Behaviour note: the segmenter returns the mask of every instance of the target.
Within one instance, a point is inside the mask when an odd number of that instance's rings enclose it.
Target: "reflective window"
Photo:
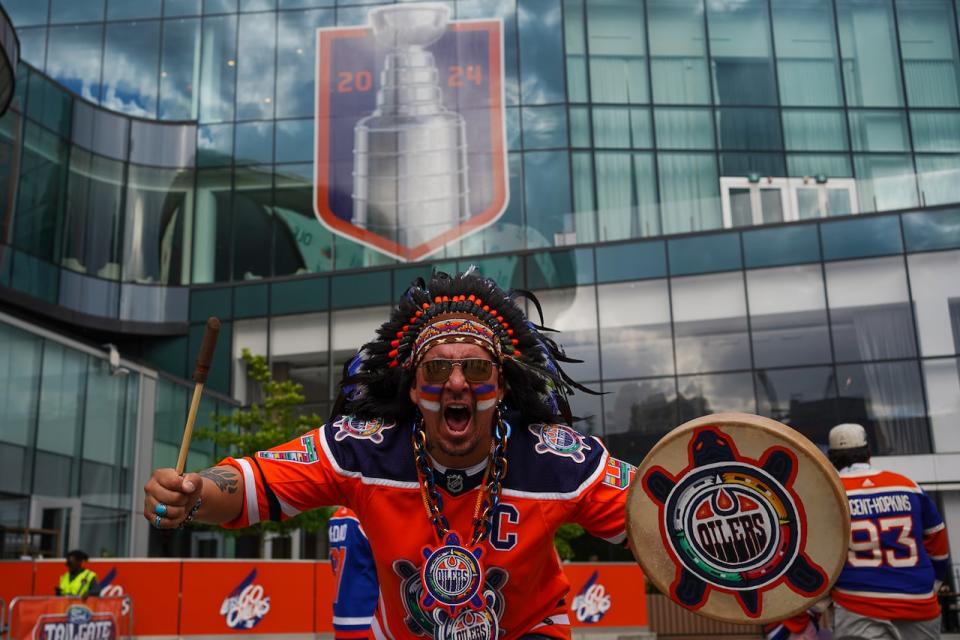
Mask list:
[[[47,24],[48,8],[48,3],[34,0],[6,0],[3,5],[19,34],[22,26],[43,25]]]
[[[161,0],[107,0],[107,20],[139,19],[160,17],[161,13]]]
[[[804,106],[841,106],[843,102],[841,89],[832,2],[828,0],[772,0],[774,37],[777,59],[777,71],[781,103],[785,105]]]
[[[236,44],[237,16],[203,18],[202,32],[203,44],[200,71],[200,122],[215,122],[233,119],[234,110],[234,100],[236,77]]]
[[[18,194],[17,214],[11,238],[14,245],[46,260],[53,261],[59,258],[62,229],[62,218],[66,195],[66,169],[67,146],[61,139],[32,123],[28,122],[25,129]]]
[[[612,107],[595,107],[593,111],[593,134],[596,147],[619,148],[648,148],[652,146],[651,130],[649,109],[631,109]]]
[[[20,59],[40,69],[45,68],[47,36],[47,27],[37,27],[39,28],[19,29],[17,31],[20,43]],[[18,83],[25,79],[22,74],[17,79]]]
[[[219,125],[203,125],[198,128],[197,143],[197,166],[206,167],[230,165],[233,161],[234,139],[234,124],[221,124]]]
[[[960,152],[960,113],[954,111],[924,112],[912,111],[910,117],[914,147],[918,151],[949,152]]]
[[[303,119],[301,120],[281,120],[276,122],[276,163],[297,162],[313,162],[314,119]]]
[[[588,98],[586,53],[583,0],[563,0],[564,34],[565,39],[566,69],[567,97],[570,102],[586,102]]]
[[[869,151],[873,152],[894,151],[909,151],[909,137],[905,113],[901,111],[887,111],[850,111],[849,116],[852,145],[855,151]]]
[[[569,399],[571,411],[575,418],[579,418],[572,426],[585,435],[603,436],[603,412],[601,396],[578,392]],[[585,382],[585,386],[599,392],[601,387],[599,382]],[[611,451],[611,455],[617,456],[618,452]],[[604,444],[609,448],[609,442],[605,440]]]
[[[189,270],[189,254],[184,252],[183,230],[189,227],[186,218],[190,215],[189,206],[193,189],[193,172],[144,167],[130,164],[125,202],[123,280],[143,283],[181,284]]]
[[[120,278],[120,248],[121,202],[123,186],[123,164],[75,148],[71,153],[69,187],[66,216],[63,266],[75,271],[113,280]]]
[[[719,181],[715,157],[712,153],[684,154],[662,153],[657,157],[658,163],[659,191],[662,211],[663,233],[669,234],[720,228],[722,224],[722,216],[719,198]]]
[[[327,314],[323,313],[275,318],[271,319],[271,358],[275,374],[278,380],[288,379],[302,384],[305,398],[304,412],[314,411],[325,418],[329,412],[329,403],[331,396],[331,382],[335,385],[339,378],[331,381],[330,368],[328,364],[328,326]]]
[[[750,368],[750,354],[743,277],[741,272],[675,278],[671,280],[677,368],[678,373],[692,373]]]
[[[83,413],[83,395],[77,391],[83,389],[87,370],[87,356],[52,341],[47,341],[44,349],[40,399],[36,441],[36,447],[42,450],[72,456],[79,443]]]
[[[273,161],[274,123],[270,121],[266,122],[239,123],[236,126],[236,138],[234,160],[237,165],[246,164],[268,164]]]
[[[240,12],[267,11],[276,9],[277,0],[240,0]]]
[[[677,104],[710,104],[710,83],[708,71],[704,29],[704,11],[702,0],[647,0],[647,15],[649,22],[652,86],[654,101],[658,103]]]
[[[901,52],[908,102],[911,106],[936,107],[960,107],[960,64],[958,64],[957,33],[952,15],[952,3],[948,0],[898,0],[896,3]]]
[[[105,59],[109,61],[110,71],[103,74],[103,92],[101,104],[110,109],[139,117],[154,118],[156,114],[157,90],[157,70],[159,62],[159,21],[134,22],[109,24],[106,31]]]
[[[233,279],[238,280],[249,280],[271,276],[271,258],[269,250],[269,240],[273,235],[272,196],[272,171],[252,167],[248,169],[236,169],[233,199],[233,219],[234,225],[233,252]]]
[[[59,83],[75,93],[90,101],[99,102],[103,95],[101,83],[101,57],[103,30],[101,25],[50,27],[46,66],[46,73]],[[82,4],[67,0],[71,4]]]
[[[600,311],[601,355],[604,379],[613,379],[643,376],[668,375],[674,372],[669,292],[665,280],[652,280],[598,286],[598,302]]]
[[[831,356],[822,271],[819,264],[747,271],[747,292],[750,310],[754,366],[761,368],[831,362]]]
[[[919,333],[921,353],[925,356],[952,355],[960,352],[960,282],[956,277],[960,263],[960,252],[955,251],[907,255],[911,289]]]
[[[640,380],[624,382],[604,383],[603,411],[605,427],[604,442],[618,457],[638,463],[663,435],[678,425],[676,384],[674,378]]]
[[[237,5],[238,0],[203,0],[203,10],[204,14],[229,13],[233,13],[237,12],[238,4]]]
[[[563,368],[574,380],[591,380],[599,378],[596,293],[593,285],[573,288],[537,291],[536,295],[541,304],[546,325],[561,332],[559,340],[568,355],[584,361],[581,363],[564,363]],[[528,305],[528,315],[536,316],[536,311],[532,305]]]
[[[333,371],[341,371],[344,363],[349,361],[356,353],[359,346],[368,342],[374,337],[378,328],[388,316],[390,309],[386,306],[377,306],[335,311],[331,313],[331,324],[330,343],[332,351],[332,361]]]
[[[755,382],[758,401],[758,413],[784,423],[798,430],[816,444],[826,446],[829,429],[839,422],[836,413],[836,382],[833,367],[808,367],[789,369],[763,369],[755,371]]]
[[[723,105],[739,104],[752,105],[777,104],[777,89],[775,85],[770,33],[770,25],[766,2],[762,0],[742,0],[735,3],[707,2],[707,12],[714,85],[716,89],[716,103]]]
[[[303,72],[314,67],[316,43],[316,29],[334,25],[334,12],[330,10],[311,10],[299,12],[282,12],[278,14],[277,29],[277,68],[275,104],[277,117],[314,117],[315,78],[312,72]]]
[[[539,247],[557,245],[557,236],[571,231],[564,226],[569,218],[562,215],[571,211],[568,152],[531,152],[523,154],[524,164],[524,199],[527,215],[526,226],[527,242],[529,247]]]
[[[519,31],[518,39],[520,51],[520,76],[521,100],[523,104],[535,104],[556,103],[564,101],[564,84],[562,14],[560,0],[517,0],[517,23]]]
[[[936,443],[936,452],[953,452],[960,451],[960,431],[956,427],[960,418],[960,367],[956,358],[926,360],[922,363],[928,410],[933,438]]]
[[[866,427],[872,453],[878,455],[927,453],[931,450],[918,361],[836,366],[839,386],[838,409],[838,420],[845,422],[859,422]]]
[[[522,116],[523,146],[528,149],[539,149],[567,147],[567,132],[566,109],[563,105],[552,106],[524,107],[521,112]]]
[[[919,204],[918,200],[916,178],[912,161],[909,155],[872,155],[854,154],[854,160],[861,211],[883,211],[909,207]]]
[[[160,69],[160,84],[159,117],[163,119],[195,119],[198,114],[198,94],[194,85],[194,73],[200,52],[200,19],[178,19],[165,21],[163,27],[162,59]]]
[[[84,432],[82,454],[83,459],[111,465],[118,465],[122,462],[125,440],[127,436],[126,421],[128,413],[126,402],[128,398],[127,387],[129,380],[136,380],[135,376],[112,376],[109,363],[99,359],[92,359],[88,376],[84,415]],[[113,487],[112,491],[116,491],[118,487]]]
[[[656,108],[654,115],[656,129],[657,147],[664,149],[711,149],[715,147],[713,120],[710,109],[678,109]]]
[[[854,361],[912,357],[916,356],[916,344],[903,260],[899,257],[829,263],[824,266],[827,279],[827,294],[830,306],[835,356],[838,361]],[[862,286],[864,282],[871,282],[869,287]]]
[[[273,118],[274,80],[276,37],[276,13],[261,13],[260,14],[240,16],[238,49],[239,57],[237,64],[237,119]]]
[[[782,112],[785,143],[787,150],[818,151],[844,151],[848,149],[848,140],[845,117],[842,111],[821,109],[813,110],[798,110],[790,109]]]
[[[656,188],[652,154],[637,154],[606,152],[599,152],[595,154],[596,166],[596,185],[598,212],[599,236],[602,241],[656,235],[660,234],[660,223],[656,200]]]
[[[786,159],[787,163],[788,175],[796,177],[823,175],[829,177],[852,177],[853,173],[849,154],[834,154],[787,154]]]
[[[320,273],[332,270],[332,239],[330,231],[315,217],[313,207],[313,182],[311,173],[312,165],[294,167],[280,166],[276,168],[276,186],[274,210],[277,218],[274,254],[275,258],[274,275],[282,275],[301,273]]]
[[[726,108],[717,110],[717,129],[719,146],[723,149],[754,150],[770,150],[782,148],[782,136],[780,126],[780,117],[778,111],[771,109]]]
[[[573,185],[573,205],[572,220],[576,230],[576,238],[581,242],[594,242],[596,238],[595,230],[596,202],[594,195],[594,175],[592,155],[588,152],[572,152],[571,157],[571,170]]]
[[[903,102],[893,8],[890,0],[836,0],[841,52],[844,61],[843,70],[847,102],[851,106],[901,106]]]
[[[940,204],[960,202],[960,156],[954,155],[948,155],[925,156],[919,155],[915,158],[922,203],[929,206]]]
[[[29,443],[33,432],[38,410],[37,400],[40,389],[41,357],[43,345],[41,339],[31,334],[9,325],[0,323],[0,378],[5,382],[0,388],[0,415],[4,415],[3,428],[0,432],[0,441],[25,446]]]
[[[194,16],[202,14],[202,0],[164,0],[164,17],[181,16]]]
[[[717,374],[693,376],[679,376],[677,380],[678,396],[678,421],[682,423],[695,418],[713,413],[732,411],[756,413],[752,375],[748,372],[738,373]]]
[[[51,15],[50,20],[52,24],[80,22],[98,22],[104,20],[104,0],[51,0]]]
[[[590,75],[591,99],[595,102],[630,103],[644,103],[649,101],[645,55],[645,28],[642,8],[633,0],[591,0],[587,5],[588,47],[590,55],[589,71]]]

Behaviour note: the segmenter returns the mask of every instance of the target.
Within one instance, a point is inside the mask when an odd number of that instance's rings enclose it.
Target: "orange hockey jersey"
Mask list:
[[[245,496],[242,514],[227,527],[244,527],[264,519],[281,520],[318,506],[343,504],[355,511],[371,542],[382,596],[372,629],[378,638],[471,637],[485,627],[499,627],[499,638],[511,640],[529,632],[560,638],[570,638],[567,604],[569,586],[552,543],[555,530],[565,522],[576,522],[594,535],[618,544],[625,540],[625,500],[635,467],[609,456],[601,442],[564,425],[514,425],[507,447],[508,468],[489,540],[482,547],[484,614],[450,617],[440,608],[425,612],[420,603],[423,591],[420,575],[424,547],[439,544],[423,505],[411,441],[413,426],[360,420],[345,416],[290,442],[250,458],[224,460],[243,474]],[[433,464],[446,518],[463,540],[471,536],[474,507],[486,462],[469,469],[449,469]]]

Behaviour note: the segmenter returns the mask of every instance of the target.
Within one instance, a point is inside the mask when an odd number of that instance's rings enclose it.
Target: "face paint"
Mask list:
[[[497,389],[495,385],[486,384],[482,385],[479,385],[474,388],[474,394],[477,399],[476,409],[479,411],[483,411],[492,408],[497,402]]]
[[[440,411],[441,406],[439,401],[442,390],[442,386],[422,385],[419,389],[419,405],[425,410],[430,411],[435,413]]]

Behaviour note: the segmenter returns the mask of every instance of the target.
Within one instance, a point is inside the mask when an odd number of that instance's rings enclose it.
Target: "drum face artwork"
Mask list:
[[[709,617],[725,621],[762,623],[785,619],[827,596],[846,559],[850,524],[847,501],[841,482],[826,457],[800,433],[776,421],[748,414],[726,413],[702,417],[682,425],[665,436],[642,461],[630,490],[627,509],[628,532],[634,554],[652,583],[680,605]]]

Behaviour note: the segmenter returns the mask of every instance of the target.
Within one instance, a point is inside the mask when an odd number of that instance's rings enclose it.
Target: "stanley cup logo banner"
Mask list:
[[[318,29],[314,203],[316,215],[332,231],[402,261],[417,261],[496,221],[506,209],[508,195],[503,88],[502,24],[500,20],[452,21],[446,5],[424,3],[378,7],[369,11],[367,26]]]

